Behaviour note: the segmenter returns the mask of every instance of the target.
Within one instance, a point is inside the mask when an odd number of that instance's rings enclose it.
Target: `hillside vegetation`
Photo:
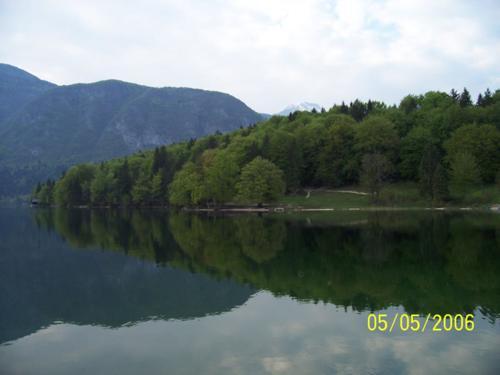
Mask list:
[[[429,202],[462,201],[478,188],[486,187],[486,191],[494,191],[493,185],[499,182],[500,156],[500,89],[493,94],[488,89],[474,104],[465,88],[462,93],[429,92],[420,96],[407,95],[397,107],[374,101],[335,105],[329,111],[295,112],[287,117],[275,116],[264,122],[226,134],[217,133],[200,139],[183,142],[99,164],[82,164],[69,169],[62,178],[37,186],[33,195],[43,203],[66,206],[77,205],[144,205],[217,206],[230,203],[259,204],[276,201],[285,193],[292,193],[311,187],[329,187],[334,188],[361,184],[369,194],[372,202],[377,202],[384,193],[383,188],[387,182],[405,182],[418,184],[418,194]],[[494,201],[494,195],[479,197],[488,203]]]
[[[28,193],[37,182],[43,179],[58,177],[65,170],[73,165],[84,162],[96,162],[126,155],[141,150],[211,134],[217,131],[226,132],[258,122],[263,118],[236,98],[224,93],[186,88],[155,88],[114,80],[110,80],[93,83],[58,86],[42,81],[22,70],[7,65],[0,67],[0,181],[0,197]],[[3,115],[4,104],[10,110]]]

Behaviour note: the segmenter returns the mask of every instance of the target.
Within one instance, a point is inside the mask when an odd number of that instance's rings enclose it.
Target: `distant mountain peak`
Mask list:
[[[319,105],[315,103],[307,102],[301,102],[301,103],[289,105],[286,108],[276,114],[286,116],[296,111],[312,111],[314,108],[315,110],[320,111],[322,107]]]

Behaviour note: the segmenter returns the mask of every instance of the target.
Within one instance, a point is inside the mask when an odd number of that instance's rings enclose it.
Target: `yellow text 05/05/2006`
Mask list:
[[[367,327],[370,332],[387,332],[391,333],[397,330],[401,332],[418,332],[422,333],[427,331],[436,332],[449,332],[453,331],[457,332],[464,331],[469,332],[473,331],[475,327],[473,314],[428,314],[424,316],[417,314],[397,313],[390,318],[387,313],[370,313],[367,318]]]

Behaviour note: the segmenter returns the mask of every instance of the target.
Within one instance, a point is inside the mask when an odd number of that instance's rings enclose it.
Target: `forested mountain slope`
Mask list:
[[[49,82],[41,80],[27,72],[10,65],[0,63],[0,127],[4,120],[28,103],[51,88],[56,86]]]
[[[239,100],[227,94],[188,88],[155,88],[114,80],[93,83],[57,86],[38,95],[24,95],[26,103],[9,101],[7,105],[12,112],[0,126],[0,177],[4,183],[0,188],[0,196],[27,193],[36,181],[47,178],[55,178],[71,165],[81,162],[99,161],[128,154],[139,150],[206,135],[217,131],[225,132],[258,122],[263,118]],[[8,90],[4,96],[22,97],[16,90],[24,90],[22,85],[17,85],[15,80],[0,82]],[[5,106],[6,100],[2,95],[0,103]]]
[[[442,202],[452,197],[459,201],[472,189],[500,182],[500,89],[493,94],[488,89],[474,104],[465,88],[461,95],[456,93],[430,92],[420,96],[408,95],[396,106],[388,106],[381,102],[356,102],[333,106],[329,111],[295,112],[286,117],[274,116],[264,122],[226,134],[217,133],[194,141],[183,142],[100,164],[83,164],[71,169],[62,179],[37,187],[35,196],[45,203],[55,203],[59,205],[129,205],[172,204],[184,206],[215,205],[238,202],[255,204],[273,201],[285,192],[293,192],[306,187],[337,187],[362,183],[376,199],[382,181],[403,181],[418,182],[421,195],[431,201]]]

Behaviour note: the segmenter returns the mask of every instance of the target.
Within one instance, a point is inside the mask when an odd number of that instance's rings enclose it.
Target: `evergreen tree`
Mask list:
[[[340,107],[340,113],[343,114],[347,114],[345,115],[349,114],[349,108],[344,102],[343,100],[342,103]]]
[[[469,92],[464,86],[463,92],[460,94],[459,103],[460,106],[463,107],[471,106],[472,104],[472,100]]]
[[[153,157],[153,161],[151,171],[152,175],[155,175],[158,171],[166,166],[168,157],[167,152],[165,146],[162,146],[162,147],[154,149]]]
[[[460,94],[454,89],[453,88],[450,92],[450,95],[453,100],[457,103],[458,103],[460,98]]]
[[[493,100],[491,92],[489,88],[487,88],[484,94],[482,104],[483,102],[483,106],[487,106],[493,103]]]
[[[476,103],[477,106],[484,106],[483,97],[481,93],[479,93]]]
[[[367,114],[367,109],[365,104],[357,99],[352,103],[350,105],[349,112],[352,117],[358,122],[362,120]]]
[[[119,194],[122,199],[129,195],[131,191],[132,187],[132,181],[129,170],[128,161],[126,157],[123,163],[118,169],[116,174],[116,178],[117,190]]]
[[[367,115],[369,114],[373,111],[374,107],[373,102],[370,100],[369,99],[367,105],[367,109],[366,113]]]
[[[159,203],[163,203],[163,202],[166,198],[166,192],[163,174],[160,170],[159,172],[154,175],[151,184],[151,192],[152,198],[155,202]]]

